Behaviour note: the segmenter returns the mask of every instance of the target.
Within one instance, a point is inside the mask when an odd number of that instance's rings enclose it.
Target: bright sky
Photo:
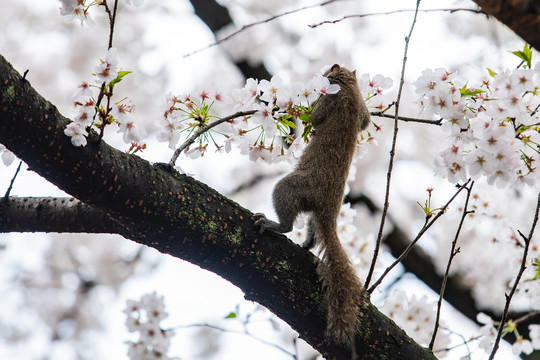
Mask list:
[[[221,320],[243,300],[243,293],[218,276],[176,259],[166,257],[159,269],[150,277],[143,277],[124,286],[117,300],[109,304],[107,315],[110,320],[107,325],[111,332],[99,336],[106,344],[107,352],[104,359],[126,359],[124,341],[131,338],[124,329],[122,312],[126,299],[135,298],[146,292],[156,291],[164,295],[170,317],[168,324],[174,326],[203,322],[222,325],[230,324],[231,320]],[[199,85],[210,67],[214,66],[216,49],[209,49],[187,58],[182,56],[213,42],[212,34],[197,19],[186,12],[189,7],[185,2],[166,0],[172,11],[167,15],[151,13],[145,20],[144,40],[154,45],[155,49],[138,60],[149,73],[158,72],[164,65],[170,73],[170,88],[156,95],[160,100],[170,90],[176,93],[190,90]],[[492,54],[496,46],[486,42],[485,37],[474,34],[465,38],[450,33],[446,23],[442,21],[443,13],[422,13],[419,17],[410,46],[406,80],[413,80],[426,68],[465,66],[461,69],[469,76],[476,77],[481,70],[475,64],[483,58],[479,54]],[[362,43],[354,48],[355,67],[362,73],[381,74],[392,77],[396,84],[401,67],[404,42],[413,14],[409,13],[368,17]],[[10,291],[9,276],[14,274],[22,267],[34,267],[41,262],[38,250],[43,247],[49,235],[33,234],[0,234],[0,243],[8,243],[8,250],[0,257],[4,267],[0,277],[0,294]],[[291,359],[278,350],[260,344],[242,335],[224,335],[220,344],[223,348],[219,358],[252,359]],[[230,163],[220,160],[222,155],[209,154],[205,159],[189,163],[183,162],[184,171],[193,173],[221,191],[229,190],[232,185],[221,180],[233,176]],[[15,184],[13,194],[20,196],[62,196],[63,192],[25,169]],[[185,359],[194,359],[197,352],[197,341],[185,335],[193,330],[179,330],[170,353]],[[45,56],[48,51],[54,52],[54,45],[66,41],[66,34],[51,34],[46,43],[19,35],[19,41],[27,42],[31,52]],[[33,348],[17,348],[15,354],[11,348],[0,343],[0,359],[36,359],[44,344],[39,343]],[[392,0],[381,2],[363,2],[363,13],[387,11],[405,7],[413,10],[415,1]],[[347,47],[348,35],[339,32],[341,24],[329,24],[316,29],[318,34],[335,38],[338,47]],[[283,18],[302,31],[311,31],[305,26],[320,9],[314,9]],[[460,13],[455,15],[451,31],[457,34],[474,28],[469,26],[478,15]],[[426,0],[421,3],[424,8],[471,7],[468,1]],[[0,165],[0,191],[7,188],[17,165],[6,168]],[[0,308],[12,310],[11,314],[16,314],[17,296],[0,298]],[[46,10],[59,8],[59,3],[53,0],[36,2],[27,0],[32,7]],[[145,157],[152,160],[165,160],[162,155],[163,147],[157,146],[146,151]],[[22,22],[0,23],[0,33],[7,31],[21,31]],[[417,294],[432,294],[413,280],[408,280],[401,286],[416,289]],[[508,359],[512,356],[504,346],[496,359]],[[0,54],[12,51],[8,43],[0,41]],[[464,333],[471,332],[473,328],[461,318],[461,329]],[[0,0],[0,8],[9,11],[12,0]],[[279,336],[264,328],[269,340],[279,341]],[[499,57],[501,69],[510,56],[505,53]],[[60,349],[55,359],[71,359]],[[233,155],[236,163],[247,162],[244,157]],[[9,311],[0,311],[0,320],[9,317]],[[514,48],[522,47],[522,42],[516,39]],[[249,309],[253,306],[245,303],[241,308]],[[510,36],[502,31],[501,38]],[[58,13],[58,18],[49,21],[62,21]],[[31,73],[45,70],[31,69]],[[179,36],[182,46],[177,46]],[[144,6],[152,6],[148,0]],[[317,50],[314,45],[312,50],[315,54]],[[309,48],[311,44],[300,44]],[[38,10],[33,16],[39,16]]]

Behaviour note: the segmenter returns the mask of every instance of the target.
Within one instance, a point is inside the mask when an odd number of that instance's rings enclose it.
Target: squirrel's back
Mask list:
[[[273,203],[280,223],[268,220],[263,214],[255,214],[256,222],[263,231],[267,229],[282,233],[292,231],[294,221],[300,212],[310,212],[310,220],[308,224],[308,233],[304,247],[309,248],[318,243],[322,252],[322,258],[318,265],[317,270],[325,289],[328,307],[327,336],[335,341],[350,343],[356,329],[358,308],[362,305],[362,285],[345,251],[340,243],[337,232],[337,220],[341,207],[345,185],[357,142],[358,133],[368,125],[370,116],[357,84],[356,74],[335,64],[325,75],[331,83],[340,85],[340,89],[338,93],[321,96],[312,112],[311,117],[314,133],[295,170],[280,180],[276,185],[273,192]]]
[[[311,117],[314,130],[314,135],[300,160],[296,171],[308,173],[313,179],[310,183],[311,202],[313,203],[306,247],[318,244],[322,254],[322,260],[318,266],[318,273],[326,290],[326,296],[328,307],[327,335],[336,341],[350,343],[356,330],[358,309],[362,304],[362,285],[338,237],[337,230],[337,220],[342,204],[345,184],[356,147],[359,132],[368,126],[370,119],[370,115],[359,90],[355,73],[335,64],[325,75],[332,84],[339,84],[340,90],[335,94],[322,96],[314,108]]]

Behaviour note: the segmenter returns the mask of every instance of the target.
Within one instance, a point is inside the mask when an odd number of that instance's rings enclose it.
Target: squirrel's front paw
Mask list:
[[[252,219],[255,221],[255,225],[260,227],[259,233],[261,233],[262,234],[266,229],[269,223],[268,224],[268,220],[266,217],[263,213],[256,213],[252,215]]]

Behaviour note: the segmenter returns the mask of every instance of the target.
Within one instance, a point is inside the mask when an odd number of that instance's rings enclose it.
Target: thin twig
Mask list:
[[[20,161],[20,162],[13,177],[12,178],[7,190],[4,196],[4,201],[8,201],[9,196],[12,189],[17,176],[20,170],[22,165],[22,161]]]
[[[182,151],[186,149],[189,146],[201,135],[216,126],[222,123],[227,122],[239,117],[252,115],[258,110],[251,110],[247,111],[241,111],[231,115],[225,117],[208,124],[200,129],[196,132],[183,143],[174,153],[170,161],[169,160],[169,165],[174,166],[177,159]]]
[[[365,282],[365,286],[368,287],[372,277],[377,259],[380,245],[382,239],[384,227],[389,205],[389,197],[391,180],[398,130],[398,121],[399,107],[404,84],[404,77],[407,59],[407,55],[410,37],[411,37],[416,22],[419,6],[421,0],[417,0],[416,5],[416,9],[408,36],[405,39],[405,46],[402,65],[399,88],[395,104],[394,127],[394,131],[391,150],[390,153],[390,158],[388,167],[386,188],[385,197],[379,230],[373,256],[372,262]]]
[[[527,237],[520,231],[518,231],[524,241],[524,247],[522,259],[520,268],[513,285],[509,295],[505,294],[506,302],[502,317],[499,323],[499,327],[496,339],[491,353],[489,357],[489,360],[493,359],[498,349],[505,323],[506,323],[509,308],[511,300],[515,292],[520,281],[522,275],[526,268],[527,257],[528,253],[529,246],[537,224],[539,216],[540,202],[540,193],[539,193],[534,217],[529,234]]]
[[[113,37],[116,18],[118,2],[118,0],[115,0],[112,12],[109,7],[106,0],[104,0],[103,5],[108,16],[110,28],[108,46],[108,50],[113,47]],[[101,86],[95,106],[96,112],[94,115],[94,120],[98,113],[98,110],[105,95],[106,89],[106,82],[104,81]],[[99,135],[100,141],[103,137],[104,133],[104,129],[107,124],[105,123],[105,119],[103,119]],[[108,99],[106,112],[110,111],[109,110],[110,100],[112,96],[112,91],[107,94]]]
[[[528,321],[530,319],[539,315],[540,315],[540,311],[534,311],[519,318],[515,320],[513,320],[514,324],[519,324],[522,322]]]
[[[407,117],[402,116],[398,116],[398,120],[409,122],[423,123],[428,124],[441,126],[442,124],[442,119],[440,120],[434,120],[422,119]],[[389,118],[395,119],[396,116],[391,114],[387,114],[380,112],[371,112],[370,114],[373,116]]]
[[[272,16],[263,20],[248,24],[243,26],[239,29],[228,35],[204,47],[182,56],[185,58],[189,57],[202,51],[218,45],[226,41],[249,28],[258,25],[270,22],[281,17],[295,13],[312,8],[317,7],[322,7],[337,1],[339,0],[328,0],[323,2],[316,4],[311,5],[296,9]]]
[[[424,9],[420,10],[412,9],[402,9],[385,12],[378,12],[361,14],[357,14],[347,15],[339,19],[333,20],[327,20],[316,24],[308,25],[309,27],[314,28],[326,24],[334,24],[350,18],[362,18],[370,16],[386,15],[397,14],[395,13],[414,12],[416,11],[421,12],[447,12],[453,13],[459,11],[465,11],[480,14],[485,14],[485,12],[479,9],[463,8],[443,8],[441,9]]]
[[[472,352],[471,351],[468,344],[469,342],[480,339],[483,336],[481,335],[473,337],[468,340],[461,334],[454,331],[448,328],[442,327],[442,328],[450,333],[459,337],[462,339],[462,343],[444,348],[442,349],[437,349],[432,352],[434,353],[447,352],[454,349],[464,346],[467,348],[467,352],[469,356],[470,356]]]
[[[205,323],[196,323],[194,324],[190,324],[188,325],[175,327],[175,329],[179,329],[197,327],[205,327],[220,331],[226,333],[230,333],[244,335],[248,336],[256,340],[265,345],[273,347],[281,351],[290,356],[294,359],[297,359],[297,355],[274,343],[272,343],[262,338],[256,336],[244,328],[244,331],[241,331],[223,328],[218,326]]]
[[[465,187],[469,184],[470,180],[468,180],[465,184],[461,185],[454,195],[450,199],[431,220],[424,225],[415,238],[407,247],[397,259],[390,266],[386,268],[384,272],[374,284],[368,289],[368,293],[372,293],[375,288],[379,285],[387,274],[398,264],[405,258],[418,241],[423,235],[433,224],[436,221],[443,215],[450,204]]]
[[[449,257],[445,273],[443,279],[440,291],[437,307],[437,311],[436,315],[434,328],[430,344],[429,345],[429,349],[432,350],[434,345],[439,326],[440,317],[440,313],[443,299],[451,265],[454,258],[459,252],[459,248],[456,249],[457,243],[464,221],[466,217],[471,211],[467,211],[472,189],[474,185],[474,180],[470,186],[466,188],[467,194],[465,201],[464,206],[461,217],[454,239],[452,243]]]
[[[109,18],[110,30],[109,36],[108,49],[110,49],[113,45],[113,38],[115,22],[117,12],[118,0],[115,0],[115,1],[112,12],[111,11],[106,1],[103,1],[103,6],[104,6]]]

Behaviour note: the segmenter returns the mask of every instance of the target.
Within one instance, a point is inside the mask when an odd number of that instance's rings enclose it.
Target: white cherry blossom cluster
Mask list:
[[[107,52],[105,59],[100,61],[100,65],[96,67],[95,79],[96,85],[91,85],[87,82],[82,82],[72,97],[73,103],[76,110],[73,120],[66,128],[64,132],[67,136],[71,137],[72,144],[77,147],[81,147],[86,146],[87,142],[88,130],[93,127],[97,130],[103,131],[106,126],[112,124],[117,124],[119,128],[118,132],[123,134],[123,139],[126,144],[131,144],[130,151],[136,151],[141,150],[146,146],[142,143],[146,134],[145,129],[133,120],[131,116],[134,108],[132,104],[121,101],[114,103],[111,100],[114,87],[126,75],[130,73],[126,71],[119,71],[117,68],[118,62],[116,58],[116,48],[110,48]],[[101,96],[108,99],[100,104],[97,103],[99,96],[95,97],[95,92],[101,92]]]
[[[71,21],[75,19],[79,20],[81,22],[81,26],[85,24],[89,26],[93,26],[95,24],[89,13],[89,9],[93,6],[98,6],[103,4],[103,1],[97,0],[90,1],[86,0],[59,0],[61,4],[60,10],[60,14],[66,17],[66,21]],[[126,0],[127,5],[132,5],[136,7],[140,6],[145,0]]]
[[[204,133],[197,140],[196,146],[189,146],[184,153],[191,158],[203,157],[211,141],[219,150],[230,151],[234,142],[242,153],[252,160],[262,159],[268,163],[298,158],[310,136],[311,125],[309,117],[313,107],[321,96],[338,93],[339,85],[330,83],[326,77],[319,75],[305,83],[285,84],[279,76],[272,77],[270,81],[249,78],[242,89],[233,89],[230,96],[216,89],[202,90],[194,95],[167,95],[162,110],[163,115],[158,124],[160,129],[157,139],[162,142],[168,142],[170,148],[174,150],[183,134],[187,137],[219,118],[216,115],[227,110],[231,113],[255,111],[254,113],[235,118],[213,129],[210,134]],[[367,101],[382,95],[383,90],[392,86],[392,80],[377,74],[372,80],[366,73],[358,80]],[[360,145],[374,142],[373,136],[361,134],[359,138],[357,155],[365,152]],[[299,135],[291,135],[291,128],[296,129]],[[225,140],[221,143],[216,135],[223,135]],[[383,106],[382,101],[373,106],[377,108]],[[303,124],[297,124],[293,119],[297,119]]]
[[[128,341],[128,356],[130,360],[166,360],[171,358],[167,354],[170,344],[170,339],[175,333],[171,330],[163,330],[159,322],[168,317],[168,315],[165,311],[164,299],[155,292],[147,294],[144,294],[139,301],[132,300],[128,300],[124,312],[127,316],[126,321],[126,326],[129,332],[139,332],[139,340],[136,342]]]
[[[408,297],[404,291],[400,290],[396,290],[387,297],[384,305],[379,309],[385,314],[393,320],[410,336],[418,343],[424,345],[428,345],[431,340],[435,323],[436,303],[430,303],[425,295],[418,299],[416,296]],[[450,342],[450,337],[448,332],[439,329],[434,346],[434,350],[440,350],[447,349]],[[440,327],[445,328],[444,321],[440,320]]]
[[[370,77],[370,74],[362,74],[358,79],[358,83],[360,90],[365,98],[365,101],[368,107],[378,111],[385,111],[389,106],[392,100],[386,96],[385,90],[390,89],[393,85],[393,80],[380,74]]]
[[[437,116],[442,118],[442,128],[450,133],[450,146],[439,155],[435,162],[435,171],[452,182],[465,181],[469,178],[475,180],[483,176],[489,184],[495,184],[498,188],[525,184],[532,185],[538,183],[540,172],[535,169],[539,158],[540,130],[540,118],[538,112],[540,102],[538,66],[533,69],[529,68],[507,71],[497,74],[490,71],[491,78],[485,80],[476,88],[460,85],[455,73],[443,69],[425,70],[420,78],[415,81],[416,91],[420,96],[419,103],[426,117]]]
[[[207,149],[208,142],[212,141],[218,150],[230,151],[234,142],[243,154],[249,155],[251,160],[262,159],[269,162],[282,160],[284,155],[300,149],[301,144],[298,136],[295,140],[289,135],[291,128],[297,128],[292,118],[298,118],[307,123],[313,106],[320,96],[338,93],[339,85],[330,83],[326,77],[319,75],[305,84],[285,85],[279,76],[275,76],[270,80],[247,79],[245,87],[231,91],[232,96],[228,96],[214,89],[201,91],[196,95],[167,95],[159,125],[161,130],[157,137],[158,141],[167,142],[174,150],[183,132],[189,135],[196,132],[216,119],[215,113],[227,109],[232,112],[255,112],[230,120],[226,126],[216,127],[215,132],[205,133],[200,136],[196,147],[188,147],[184,153],[193,158],[203,156]],[[218,133],[224,134],[224,142],[219,145],[215,138]],[[291,145],[287,150],[286,142]]]
[[[528,326],[529,334],[529,339],[524,338],[517,330],[517,324],[510,319],[505,325],[505,330],[502,332],[510,333],[514,333],[516,339],[512,346],[512,350],[514,354],[519,356],[522,353],[529,355],[535,350],[540,350],[540,325],[532,324]],[[489,354],[491,352],[495,342],[498,331],[496,327],[497,323],[489,316],[483,313],[478,313],[477,318],[479,323],[483,324],[480,330],[480,338],[479,347]]]

